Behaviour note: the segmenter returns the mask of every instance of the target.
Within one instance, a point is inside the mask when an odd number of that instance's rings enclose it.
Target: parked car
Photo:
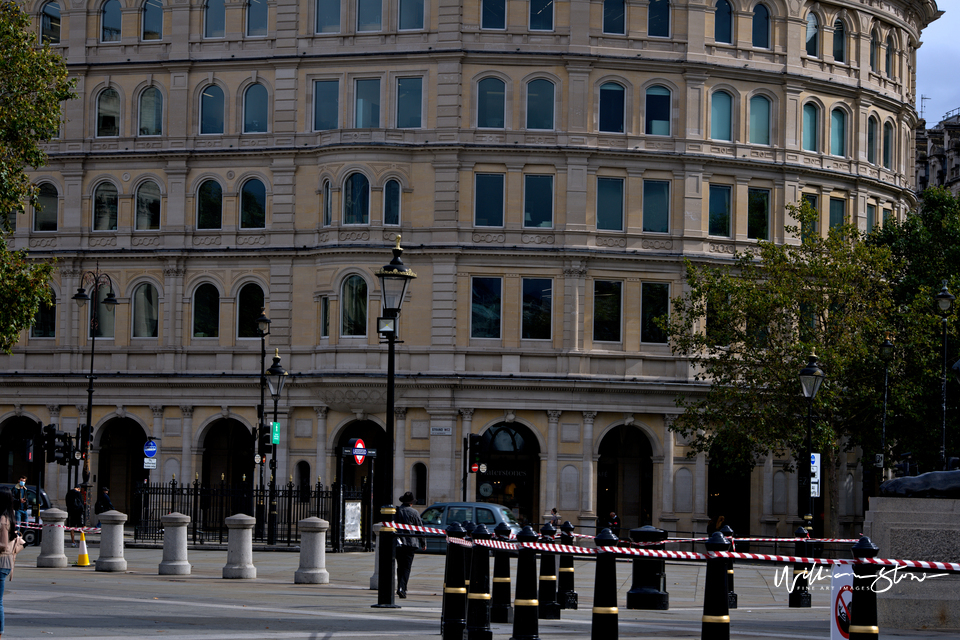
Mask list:
[[[471,521],[477,524],[483,524],[492,532],[501,522],[506,523],[514,534],[520,533],[521,527],[510,510],[502,505],[493,503],[471,502],[450,502],[448,503],[436,503],[427,508],[421,515],[424,525],[430,527],[444,528],[453,523]],[[427,551],[446,552],[446,540],[438,537],[426,537]]]
[[[32,485],[27,485],[27,506],[28,516],[31,523],[34,521],[34,515],[37,510],[36,486]],[[27,545],[39,544],[39,530],[35,529],[28,529],[22,533]],[[42,511],[51,508],[51,503],[45,491],[41,488],[40,493],[40,503],[39,510]],[[0,483],[0,487],[4,487],[12,491],[15,486],[15,483]]]

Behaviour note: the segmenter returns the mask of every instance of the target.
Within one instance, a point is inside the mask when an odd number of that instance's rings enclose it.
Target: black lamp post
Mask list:
[[[812,535],[813,523],[813,499],[811,489],[812,459],[812,407],[813,401],[824,379],[824,373],[817,364],[817,358],[815,354],[810,354],[807,365],[798,373],[804,395],[808,400],[808,415],[806,435],[806,458],[800,465],[798,478],[800,490],[798,496],[804,501],[801,510],[808,533]]]
[[[398,320],[406,289],[410,281],[418,276],[402,263],[401,256],[403,251],[400,245],[401,237],[398,233],[396,246],[392,250],[393,258],[389,264],[383,266],[376,274],[380,280],[382,296],[382,317],[378,317],[378,332],[388,345],[387,405],[386,412],[386,454],[381,459],[386,463],[384,471],[389,493],[388,500],[393,501],[394,450],[395,426],[394,422],[395,386],[395,346],[397,342]]]
[[[947,285],[947,281],[943,280],[942,290],[935,297],[940,312],[942,317],[942,337],[943,355],[942,378],[942,438],[940,450],[940,470],[946,470],[946,394],[947,372],[947,317],[955,298],[948,290]]]
[[[84,509],[85,523],[89,518],[89,480],[91,473],[91,468],[89,454],[89,447],[92,436],[92,416],[95,345],[96,335],[99,330],[99,308],[100,304],[111,310],[115,308],[118,302],[114,293],[112,280],[108,274],[100,272],[98,263],[95,270],[82,273],[80,281],[81,285],[73,297],[81,310],[89,300],[93,300],[89,324],[90,350],[90,373],[88,377],[86,424],[81,427],[78,436],[81,457],[83,458],[82,486],[84,490]],[[100,299],[100,291],[102,287],[110,289],[101,303]],[[87,294],[84,285],[91,286],[91,296]]]
[[[266,336],[270,335],[270,327],[271,321],[265,314],[265,309],[262,308],[261,315],[257,320],[258,333],[260,338],[261,346],[260,398],[260,403],[258,407],[258,425],[255,440],[255,448],[261,449],[260,444],[263,438],[264,430],[265,398],[266,381],[265,372],[265,360],[266,356],[265,345],[265,340]],[[264,461],[266,450],[258,450],[257,453],[262,456],[259,465],[259,481],[260,492],[262,492],[264,487]]]
[[[885,464],[886,445],[885,438],[885,430],[887,413],[888,391],[888,374],[889,366],[894,354],[894,345],[888,333],[879,348],[880,357],[884,364],[884,391],[882,421],[880,453],[874,464],[880,469],[879,473],[882,481],[883,471]]]
[[[287,373],[280,364],[280,359],[278,349],[271,366],[268,370],[266,379],[269,386],[274,408],[273,417],[273,422],[278,424],[278,404],[286,379]],[[273,545],[276,541],[277,511],[277,505],[275,487],[275,478],[277,465],[276,458],[276,445],[271,441],[271,448],[272,454],[270,462],[271,473],[269,491],[269,517],[268,544]]]

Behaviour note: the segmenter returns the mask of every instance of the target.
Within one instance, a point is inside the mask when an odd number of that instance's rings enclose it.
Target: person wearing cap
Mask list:
[[[415,552],[418,548],[422,550],[422,538],[411,536],[398,536],[396,538],[397,590],[397,595],[402,599],[406,598],[407,586]],[[407,491],[400,498],[401,505],[397,510],[395,517],[395,522],[409,525],[424,526],[419,514],[411,505],[415,500],[412,493]]]

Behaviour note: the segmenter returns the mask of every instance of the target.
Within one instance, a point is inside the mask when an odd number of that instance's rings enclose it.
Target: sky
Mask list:
[[[922,44],[917,54],[917,112],[921,110],[920,96],[926,96],[924,117],[929,128],[940,121],[947,112],[960,108],[960,85],[955,74],[960,60],[960,0],[937,0],[938,8],[946,13],[924,30],[921,37]]]

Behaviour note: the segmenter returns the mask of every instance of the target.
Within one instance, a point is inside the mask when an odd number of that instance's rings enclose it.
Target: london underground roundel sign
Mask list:
[[[362,439],[359,438],[355,440],[353,447],[352,453],[357,465],[362,465],[366,456],[367,450],[366,452],[365,444]]]

